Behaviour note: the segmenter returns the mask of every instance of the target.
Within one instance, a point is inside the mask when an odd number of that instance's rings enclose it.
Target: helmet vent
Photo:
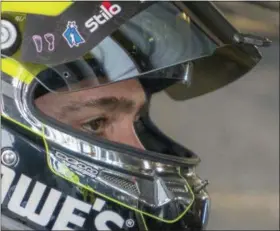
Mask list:
[[[118,176],[111,174],[103,172],[102,172],[99,177],[107,183],[108,183],[113,186],[121,189],[133,194],[134,195],[139,195],[139,191],[135,183],[132,182],[119,176]]]
[[[185,187],[186,186],[172,183],[168,183],[166,184],[169,191],[175,193],[186,193],[188,192]]]

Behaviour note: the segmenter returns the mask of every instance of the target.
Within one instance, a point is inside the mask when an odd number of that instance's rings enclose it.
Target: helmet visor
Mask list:
[[[45,86],[50,90],[63,92],[95,87],[135,77],[141,78],[172,79],[176,81],[184,79],[187,66],[184,62],[212,54],[217,45],[196,26],[188,15],[173,4],[169,2],[149,3],[144,9],[136,4],[134,17],[127,18],[129,14],[121,15],[131,3],[123,2],[112,5],[113,9],[120,9],[121,11],[113,17],[107,20],[105,16],[104,3],[97,2],[95,8],[102,9],[82,25],[78,19],[70,21],[65,13],[64,24],[59,20],[64,30],[60,29],[60,39],[56,40],[57,34],[51,33],[43,38],[36,36],[34,30],[40,30],[40,18],[32,15],[27,22],[26,29],[27,36],[31,36],[30,30],[33,30],[32,40],[28,44],[23,41],[21,60],[45,65],[41,71],[30,69],[33,75]],[[94,30],[89,24],[95,25],[101,15],[104,23]],[[104,36],[109,34],[108,30],[112,31],[111,36]],[[80,8],[87,3],[78,4]],[[122,17],[123,25],[118,17]],[[42,45],[45,39],[48,43]],[[82,26],[87,25],[88,29]],[[97,41],[96,37],[101,38]]]

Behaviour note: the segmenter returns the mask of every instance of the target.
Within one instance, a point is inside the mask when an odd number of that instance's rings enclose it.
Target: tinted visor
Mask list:
[[[212,54],[216,47],[213,41],[208,38],[192,21],[188,15],[177,8],[173,3],[167,2],[162,2],[158,3],[154,3],[138,13],[123,24],[110,35],[106,37],[97,44],[93,43],[89,50],[81,56],[71,60],[67,55],[71,56],[70,52],[77,48],[77,52],[85,44],[81,41],[83,34],[80,30],[80,38],[73,29],[72,34],[72,42],[81,42],[78,47],[72,47],[69,52],[69,47],[65,47],[64,58],[67,62],[61,63],[54,59],[64,54],[58,54],[54,58],[50,57],[44,61],[48,68],[38,73],[34,73],[42,84],[52,91],[74,91],[94,87],[136,77],[140,79],[166,79],[178,81],[185,79],[188,68],[185,64],[186,61],[206,56]],[[32,62],[43,62],[42,54],[37,54]],[[65,24],[65,29],[73,28],[77,30],[81,27],[77,25]],[[92,37],[102,32],[102,24],[94,31]],[[103,24],[111,23],[114,27],[114,17]],[[66,42],[67,39],[63,38],[64,46],[68,46]],[[37,46],[35,41],[32,45]],[[24,57],[28,60],[29,57]]]
[[[230,45],[226,45],[222,47],[216,49],[212,55],[205,57],[199,58],[190,62],[187,62],[187,65],[191,63],[192,71],[188,73],[188,85],[183,82],[177,82],[171,86],[166,89],[167,94],[172,98],[176,100],[185,100],[200,96],[209,93],[227,85],[227,84],[231,83],[240,78],[248,72],[261,60],[261,56],[258,50],[255,46],[243,44],[243,45],[234,44]]]

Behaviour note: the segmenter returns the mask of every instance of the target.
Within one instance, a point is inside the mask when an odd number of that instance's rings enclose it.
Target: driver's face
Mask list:
[[[143,149],[143,147],[136,134],[134,128],[134,123],[138,118],[141,109],[142,109],[146,102],[144,90],[138,80],[133,79],[124,81],[96,88],[63,94],[59,94],[49,93],[39,98],[35,102],[36,106],[45,114],[61,122],[69,125],[77,129],[120,143],[126,144]]]

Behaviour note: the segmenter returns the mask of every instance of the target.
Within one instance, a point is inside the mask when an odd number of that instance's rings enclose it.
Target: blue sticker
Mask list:
[[[63,36],[67,42],[71,49],[72,48],[75,46],[77,47],[81,44],[86,42],[85,41],[83,37],[81,35],[78,30],[78,26],[77,26],[75,21],[68,21],[67,27],[63,34]]]

